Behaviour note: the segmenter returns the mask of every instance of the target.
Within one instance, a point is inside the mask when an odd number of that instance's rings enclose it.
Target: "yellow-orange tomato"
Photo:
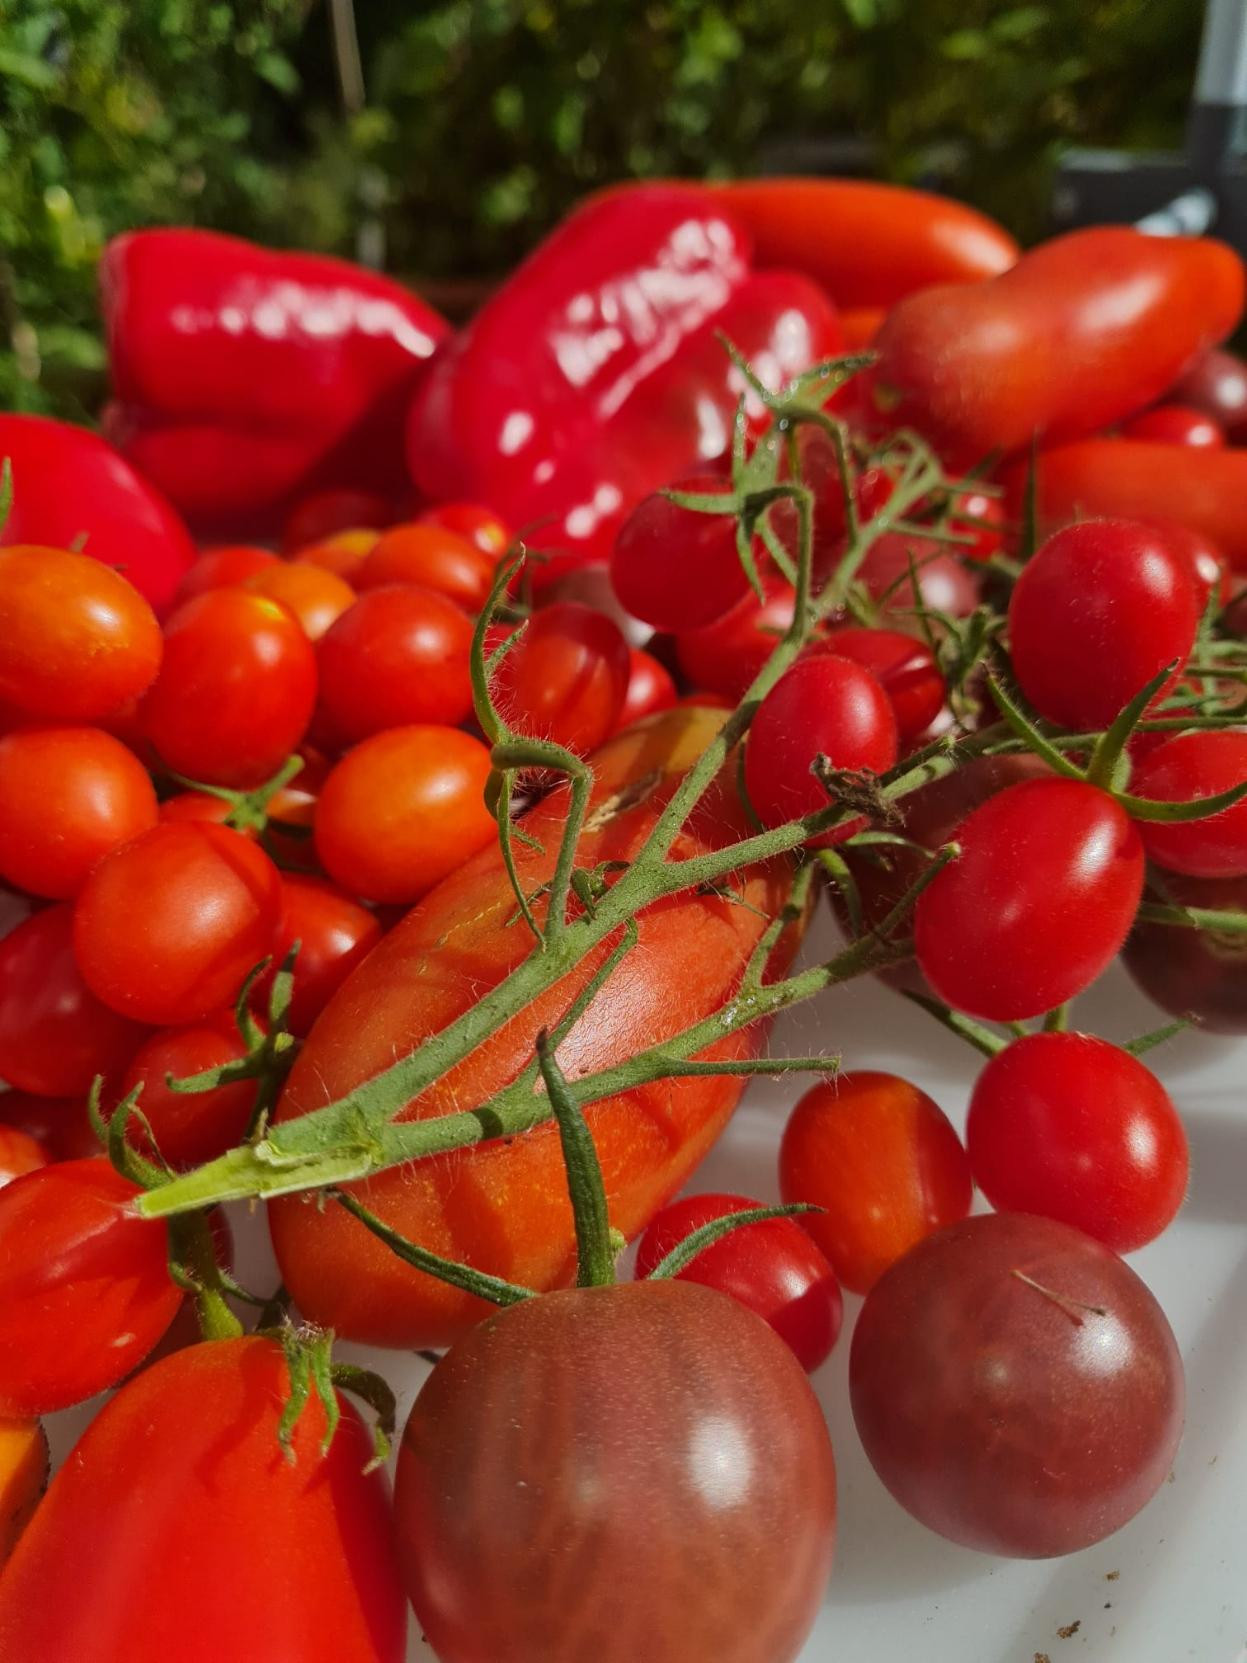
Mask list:
[[[317,641],[341,614],[355,602],[355,592],[346,580],[327,568],[305,560],[295,560],[287,562],[274,562],[244,579],[240,586],[282,603],[292,612],[311,641]]]
[[[46,1486],[49,1472],[49,1454],[47,1440],[38,1419],[0,1419],[0,1567],[7,1561]]]
[[[293,551],[299,560],[328,570],[350,582],[358,568],[381,536],[381,532],[377,529],[357,527],[342,531]]]

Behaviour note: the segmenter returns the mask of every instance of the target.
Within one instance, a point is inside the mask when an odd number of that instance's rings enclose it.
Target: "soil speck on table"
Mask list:
[[[1062,1627],[1058,1628],[1057,1633],[1058,1638],[1065,1640],[1069,1639],[1075,1636],[1081,1627],[1081,1620],[1076,1620]]]

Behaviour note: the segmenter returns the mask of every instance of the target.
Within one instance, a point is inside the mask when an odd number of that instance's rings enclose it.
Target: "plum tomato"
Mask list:
[[[852,1339],[849,1378],[853,1416],[871,1465],[899,1503],[928,1527],[955,1541],[988,1553],[1037,1558],[1079,1551],[1118,1530],[1146,1504],[1169,1473],[1183,1425],[1184,1385],[1181,1358],[1164,1313],[1142,1281],[1111,1250],[1066,1224],[1022,1214],[988,1214],[955,1224],[922,1242],[886,1274],[867,1297]]]
[[[705,690],[736,702],[749,687],[792,622],[795,602],[795,590],[779,579],[763,580],[765,598],[761,601],[751,592],[723,618],[702,628],[679,632],[674,639],[678,665],[695,691]]]
[[[729,509],[721,515],[680,507],[663,492],[656,492],[640,501],[620,527],[611,556],[610,573],[616,597],[629,613],[657,629],[669,631],[696,630],[723,617],[749,593],[749,583],[737,551],[735,517]],[[731,483],[718,474],[695,474],[680,479],[670,488],[674,491],[722,496],[730,502]]]
[[[235,587],[210,590],[181,606],[166,622],[164,656],[159,675],[141,703],[140,720],[143,733],[164,766],[180,775],[222,787],[252,787],[271,777],[299,743],[310,721],[316,693],[316,659],[305,633],[289,610],[273,599]]]
[[[82,553],[16,544],[0,550],[0,697],[25,715],[56,722],[92,722],[114,714],[143,692],[157,675],[162,652],[160,628],[150,604],[121,574]]]
[[[472,542],[444,527],[417,522],[399,525],[383,533],[352,577],[355,587],[361,591],[394,584],[411,584],[442,594],[472,614],[478,613],[486,602],[496,574],[497,559],[485,553]]]
[[[794,1355],[758,1317],[731,1299],[691,1281],[664,1280],[558,1292],[528,1300],[487,1318],[455,1344],[426,1381],[406,1423],[397,1465],[395,1500],[401,1563],[418,1622],[442,1663],[577,1663],[589,1654],[606,1663],[645,1658],[650,1663],[783,1663],[796,1656],[821,1603],[835,1543],[835,1469],[822,1412]],[[551,1574],[550,1542],[580,1543],[571,1575]]]
[[[247,544],[206,547],[180,583],[175,598],[175,604],[179,606],[210,589],[237,586],[256,573],[278,564],[278,558],[271,550]]]
[[[276,868],[255,842],[229,828],[204,821],[164,822],[104,858],[95,868],[75,903],[73,932],[75,955],[87,986],[112,1009],[135,1020],[165,1025],[190,1024],[233,1002],[248,971],[272,952],[280,915],[282,886]]]
[[[323,490],[301,498],[290,510],[282,529],[281,547],[288,554],[301,553],[307,546],[323,542],[345,532],[385,527],[393,520],[392,506],[388,499],[373,492],[344,488]]]
[[[371,589],[340,617],[317,645],[320,680],[320,710],[331,734],[344,744],[352,744],[388,729],[415,724],[457,724],[469,714],[472,706],[469,661],[473,625],[465,611],[446,596],[412,584]]]
[[[651,654],[640,648],[629,648],[629,678],[624,701],[617,722],[617,728],[622,729],[643,718],[669,708],[675,704],[677,696],[676,686],[668,670]]]
[[[1227,730],[1182,733],[1165,740],[1140,762],[1131,778],[1130,793],[1143,798],[1168,802],[1183,802],[1211,796],[1247,782],[1247,731]],[[1199,878],[1232,878],[1247,875],[1247,803],[1247,798],[1207,818],[1180,823],[1142,822],[1139,828],[1148,856],[1164,869]]]
[[[733,1298],[763,1319],[787,1344],[808,1374],[828,1358],[839,1334],[843,1312],[842,1295],[832,1266],[796,1217],[779,1217],[739,1227],[704,1249],[677,1274],[679,1279],[709,1286]],[[739,1195],[708,1193],[682,1197],[657,1214],[641,1237],[636,1258],[636,1278],[647,1278],[673,1249],[703,1225],[726,1216],[762,1206],[762,1202]]]
[[[1120,432],[1125,439],[1205,449],[1221,449],[1227,444],[1225,432],[1216,420],[1203,410],[1187,405],[1173,403],[1155,406],[1123,423]]]
[[[929,1096],[908,1081],[888,1073],[861,1070],[814,1086],[801,1097],[788,1120],[781,1144],[779,1162],[780,1189],[785,1202],[807,1202],[823,1210],[800,1217],[802,1225],[829,1260],[841,1282],[855,1292],[866,1293],[889,1266],[926,1235],[967,1215],[973,1187],[966,1153],[945,1114]]]
[[[26,728],[0,738],[0,877],[33,894],[58,899],[74,896],[94,865],[103,855],[157,823],[156,794],[146,770],[128,748],[99,728]]]
[[[630,673],[629,647],[616,622],[579,602],[561,601],[543,608],[531,617],[522,636],[499,663],[492,677],[491,690],[502,717],[516,732],[528,737],[546,739],[584,756],[598,747],[615,729],[625,700]]]
[[[991,1059],[976,1080],[967,1122],[967,1145],[974,1181],[996,1210],[1032,1213],[1072,1224],[1120,1253],[1136,1250],[1159,1235],[1171,1222],[1183,1200],[1189,1176],[1186,1136],[1170,1097],[1154,1074],[1136,1057],[1101,1038],[1072,1032],[1043,1032],[1018,1039]]]
[[[470,542],[481,552],[496,561],[505,555],[513,540],[513,533],[497,514],[483,505],[469,502],[445,502],[426,509],[418,516],[419,523],[441,527]]]
[[[911,566],[916,569],[922,603],[927,609],[956,617],[969,616],[979,602],[978,579],[951,550],[952,546],[934,539],[886,531],[874,540],[863,559],[858,575],[872,599],[880,604],[885,615],[902,619],[917,607]]]
[[[859,663],[827,651],[801,659],[786,672],[763,699],[751,727],[745,753],[744,776],[750,803],[764,826],[773,827],[830,806],[829,794],[811,770],[817,757],[826,756],[832,768],[883,774],[896,760],[898,752],[897,724],[890,702],[876,677]],[[860,816],[814,839],[820,845],[838,842],[862,828]]]
[[[247,1052],[231,1012],[224,1012],[191,1027],[163,1029],[150,1037],[138,1049],[126,1069],[116,1095],[118,1101],[139,1085],[143,1089],[137,1105],[150,1128],[159,1156],[175,1169],[192,1167],[217,1156],[242,1141],[250,1123],[257,1094],[256,1080],[236,1081],[194,1094],[174,1092],[166,1083],[168,1076],[178,1080],[241,1059]],[[151,1144],[136,1120],[127,1129],[128,1138],[144,1153],[152,1154]]]
[[[1075,731],[1106,729],[1122,709],[1167,663],[1178,661],[1175,680],[1191,651],[1201,612],[1195,579],[1186,555],[1153,525],[1103,518],[1080,522],[1058,531],[1041,546],[1014,586],[1008,617],[1010,649],[1017,682],[1035,710],[1052,721]]]
[[[945,682],[931,650],[924,641],[896,630],[855,627],[838,627],[810,647],[811,654],[828,652],[862,665],[876,677],[892,706],[901,747],[912,743],[929,728],[944,706],[946,693]]]
[[[334,884],[314,876],[295,873],[282,873],[282,913],[270,968],[256,982],[251,1000],[258,1013],[265,1013],[274,976],[293,945],[299,943],[286,1026],[298,1037],[305,1036],[317,1016],[347,976],[380,939],[384,929],[376,914]]]
[[[329,774],[316,806],[314,829],[316,853],[331,878],[349,893],[380,902],[411,903],[495,837],[498,826],[484,803],[484,790],[491,772],[489,752],[479,740],[454,728],[427,725],[398,728],[373,736],[347,754]]]
[[[1211,1032],[1230,1034],[1247,1033],[1247,934],[1170,926],[1139,919],[1123,947],[1123,964],[1138,987],[1162,1009]],[[1166,873],[1164,889],[1169,900],[1177,905],[1235,912],[1247,911],[1247,879],[1211,880]]]
[[[49,1165],[50,1154],[33,1135],[8,1122],[0,1122],[0,1189],[21,1175]]]
[[[956,831],[961,854],[937,874],[918,899],[913,917],[917,965],[940,998],[969,1015],[1000,1021],[1031,1017],[1053,1009],[1084,990],[1108,966],[1127,936],[1142,892],[1145,859],[1138,831],[1118,803],[1103,791],[1080,781],[1056,777],[1024,781],[1003,791],[972,812]]]
[[[128,1210],[138,1188],[119,1175],[103,1155],[63,1162],[27,1174],[0,1189],[0,1415],[36,1415],[66,1408],[121,1380],[155,1345],[177,1312],[183,1294],[169,1277],[167,1230],[163,1222],[144,1220]]]
[[[308,562],[293,560],[272,563],[242,580],[240,586],[249,592],[264,596],[283,605],[293,614],[309,641],[316,642],[356,600],[355,590],[343,578],[328,570]]]

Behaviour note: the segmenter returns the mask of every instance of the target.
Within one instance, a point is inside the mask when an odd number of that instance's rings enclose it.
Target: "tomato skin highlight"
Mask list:
[[[1130,789],[1133,795],[1155,800],[1182,802],[1212,795],[1247,782],[1247,733],[1233,730],[1178,734],[1151,750],[1132,776]],[[1167,870],[1198,878],[1233,878],[1247,875],[1247,803],[1247,799],[1204,819],[1183,823],[1143,822],[1139,828],[1149,857]]]
[[[591,1653],[603,1663],[693,1663],[791,1663],[820,1606],[835,1544],[835,1469],[822,1413],[794,1357],[761,1320],[723,1295],[694,1283],[667,1281],[558,1292],[493,1314],[456,1344],[426,1382],[407,1422],[398,1461],[395,1503],[404,1574],[418,1621],[443,1663],[577,1663]],[[580,1543],[574,1566],[550,1561],[551,1544],[570,1538]]]
[[[402,1663],[407,1623],[384,1481],[379,1474],[364,1476],[370,1442],[349,1402],[327,1457],[317,1451],[326,1424],[315,1393],[293,1432],[294,1463],[287,1462],[277,1442],[277,1424],[290,1384],[281,1348],[271,1340],[251,1337],[193,1345],[146,1370],[107,1403],[56,1476],[0,1581],[0,1655],[58,1663],[128,1663],[167,1657],[183,1663],[219,1663],[225,1658],[287,1663]],[[95,1544],[78,1569],[74,1599],[50,1600],[45,1593],[74,1544]]]
[[[1198,409],[1178,404],[1161,404],[1134,417],[1122,427],[1123,437],[1139,441],[1169,444],[1204,449],[1222,449],[1226,442],[1225,433],[1214,419]]]
[[[651,654],[643,649],[634,647],[629,650],[629,681],[617,722],[617,728],[621,730],[646,717],[670,708],[676,703],[677,695],[675,682],[664,665]]]
[[[309,562],[293,560],[271,564],[246,577],[239,585],[248,592],[262,595],[279,603],[292,613],[309,641],[316,642],[355,601],[355,592],[345,580],[332,572]]]

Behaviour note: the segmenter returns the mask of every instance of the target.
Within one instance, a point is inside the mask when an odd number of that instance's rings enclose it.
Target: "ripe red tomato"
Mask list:
[[[150,604],[121,575],[92,558],[65,550],[20,545],[0,549],[0,697],[26,715],[54,721],[90,722],[112,715],[145,690],[155,677],[161,660],[160,628]]]
[[[1192,366],[1170,390],[1169,395],[1185,405],[1199,409],[1214,419],[1235,445],[1240,444],[1247,430],[1247,366],[1241,357],[1223,349],[1211,348],[1202,354]]]
[[[1120,1253],[1135,1250],[1158,1236],[1170,1223],[1186,1195],[1188,1155],[1184,1130],[1167,1092],[1142,1061],[1104,1040],[1081,1033],[1037,1033],[1015,1041],[989,1061],[975,1084],[967,1126],[967,1146],[974,1180],[996,1210],[1037,1214],[1072,1224]]]
[[[253,575],[278,563],[278,557],[269,549],[245,544],[229,544],[204,549],[178,586],[175,603],[178,607],[210,589],[237,585]]]
[[[1139,797],[1169,802],[1183,802],[1211,796],[1247,782],[1247,731],[1193,731],[1167,739],[1144,758],[1131,778],[1131,792]],[[1139,827],[1148,856],[1165,869],[1200,878],[1230,878],[1247,875],[1247,799],[1206,818],[1184,823],[1143,822]]]
[[[757,1317],[730,1299],[692,1282],[664,1281],[558,1292],[492,1315],[458,1342],[425,1383],[405,1427],[394,1490],[401,1563],[418,1622],[443,1663],[507,1658],[508,1663],[578,1663],[589,1644],[604,1663],[644,1657],[652,1663],[772,1663],[795,1657],[821,1603],[835,1543],[835,1469],[822,1413],[791,1351]],[[572,1580],[549,1576],[548,1544],[570,1536],[582,1544]]]
[[[1145,1505],[1169,1473],[1183,1425],[1184,1388],[1181,1358],[1165,1316],[1144,1283],[1107,1248],[1064,1223],[1018,1214],[994,1214],[970,1218],[929,1237],[894,1267],[869,1294],[856,1325],[850,1356],[850,1388],[854,1419],[871,1464],[899,1503],[934,1531],[983,1552],[1042,1558],[1077,1551],[1119,1529]]]
[[[802,1215],[801,1223],[831,1263],[843,1285],[862,1294],[914,1244],[941,1227],[967,1216],[973,1191],[966,1154],[948,1118],[928,1095],[897,1075],[864,1070],[813,1086],[797,1103],[786,1125],[779,1156],[780,1189],[785,1202],[807,1202],[823,1209],[822,1213]]]
[[[845,627],[835,629],[809,649],[813,653],[831,653],[864,666],[877,679],[893,708],[900,745],[909,745],[927,730],[944,706],[946,690],[943,677],[928,645],[915,637],[892,629]]]
[[[985,563],[1003,549],[1006,520],[1005,507],[1001,496],[978,489],[971,488],[957,491],[946,523],[949,530],[974,539],[971,543],[955,545],[958,554]]]
[[[1145,411],[1122,424],[1121,433],[1127,439],[1206,449],[1223,449],[1227,441],[1225,433],[1217,421],[1202,410],[1182,404],[1162,404]]]
[[[675,683],[667,669],[651,654],[639,648],[631,648],[629,654],[629,677],[623,705],[616,725],[621,730],[644,717],[669,708],[675,704],[677,696]]]
[[[0,1091],[0,1124],[21,1131],[37,1143],[50,1162],[84,1158],[100,1153],[100,1146],[87,1114],[85,1096],[60,1099],[19,1090]]]
[[[473,615],[481,610],[494,582],[498,557],[484,553],[475,543],[439,525],[416,522],[393,527],[381,536],[352,577],[359,591],[396,584],[411,584],[443,594]]]
[[[68,898],[79,890],[98,858],[157,823],[157,803],[151,780],[131,751],[110,735],[95,728],[33,728],[0,737],[0,876],[18,887],[45,897]]]
[[[294,971],[291,1001],[286,1020],[290,1032],[305,1037],[316,1017],[351,971],[365,958],[384,932],[378,916],[338,887],[320,878],[296,873],[282,873],[282,913],[270,968],[256,983],[252,1002],[260,1013],[265,1011],[274,976],[295,943],[300,944]]]
[[[1073,730],[1106,728],[1126,704],[1170,661],[1187,661],[1201,611],[1189,560],[1155,526],[1120,520],[1087,520],[1058,531],[1043,544],[1015,584],[1009,610],[1009,638],[1014,670],[1021,689],[1039,714]]]
[[[1173,927],[1141,920],[1137,921],[1123,949],[1123,963],[1134,981],[1161,1008],[1211,1032],[1233,1034],[1247,1032],[1247,937],[1241,934]],[[1165,889],[1174,904],[1228,911],[1247,911],[1247,879],[1210,880],[1166,874]]]
[[[604,615],[576,602],[556,602],[533,615],[520,641],[506,655],[493,676],[492,691],[500,713],[514,730],[528,737],[544,738],[584,756],[614,732],[624,703],[630,675],[629,647],[616,623]]]
[[[795,1218],[780,1218],[742,1226],[705,1249],[678,1273],[678,1279],[699,1283],[732,1297],[764,1320],[785,1342],[808,1373],[820,1366],[829,1356],[840,1331],[844,1304],[833,1267]],[[764,1205],[745,1196],[709,1193],[684,1197],[663,1209],[651,1222],[638,1244],[636,1278],[648,1278],[668,1254],[696,1230],[715,1219]]]
[[[320,674],[320,710],[330,732],[342,743],[354,743],[384,730],[414,724],[458,724],[473,707],[468,666],[473,627],[466,613],[446,596],[413,585],[372,589],[343,614],[318,644],[317,658]]]
[[[42,1424],[38,1419],[22,1418],[0,1421],[0,1569],[6,1563],[47,1487],[50,1463],[48,1440]]]
[[[52,1098],[86,1093],[95,1075],[113,1076],[125,1063],[144,1037],[144,1029],[99,1001],[82,978],[73,949],[73,908],[64,902],[35,913],[0,941],[0,1078],[22,1090]]]
[[[296,554],[300,562],[313,565],[330,572],[353,584],[355,575],[381,534],[378,530],[355,528],[340,531],[322,541],[299,547]]]
[[[872,598],[881,603],[885,614],[901,617],[917,606],[910,562],[916,568],[923,607],[955,617],[968,616],[979,602],[978,578],[950,551],[950,545],[933,539],[887,531],[875,539],[862,562],[858,576]]]
[[[876,678],[857,662],[821,651],[794,664],[764,698],[752,723],[745,753],[744,776],[751,805],[764,825],[772,827],[832,805],[826,790],[810,769],[818,756],[825,755],[833,768],[882,774],[896,761],[898,750],[897,724],[890,702]],[[860,816],[812,840],[820,846],[841,841],[863,826]]]
[[[284,1459],[277,1442],[278,1421],[291,1388],[281,1347],[271,1339],[250,1337],[191,1346],[145,1370],[108,1403],[79,1440],[20,1541],[0,1586],[0,1656],[30,1659],[127,1663],[175,1657],[179,1663],[219,1663],[222,1658],[312,1663],[402,1663],[407,1622],[384,1477],[365,1473],[370,1442],[352,1406],[343,1400],[341,1424],[324,1456],[325,1414],[314,1393],[292,1433],[292,1461]],[[85,1541],[93,1547],[77,1564],[73,1598],[49,1599],[50,1580]]]
[[[6,1121],[0,1123],[0,1189],[18,1177],[50,1164],[50,1154],[33,1135]]]
[[[146,1040],[131,1059],[116,1095],[118,1101],[140,1084],[143,1090],[137,1106],[150,1126],[159,1155],[174,1168],[187,1168],[216,1157],[241,1141],[250,1123],[258,1088],[254,1079],[229,1083],[205,1092],[186,1094],[173,1091],[166,1084],[167,1077],[181,1079],[240,1059],[247,1053],[231,1011],[191,1027],[164,1029]],[[151,1146],[137,1122],[130,1124],[130,1139],[147,1154]]]
[[[472,736],[449,727],[410,726],[377,734],[348,753],[331,771],[320,794],[315,815],[315,848],[324,869],[345,891],[374,901],[411,903],[496,836],[496,822],[484,805],[484,789],[491,770],[488,749]]]
[[[169,1278],[167,1231],[163,1221],[142,1220],[127,1209],[139,1189],[120,1176],[104,1156],[61,1162],[30,1173],[0,1189],[0,1415],[43,1414],[71,1406],[120,1381],[155,1346],[179,1307],[183,1293]]]
[[[1155,520],[1151,522],[1170,546],[1181,551],[1188,561],[1194,574],[1197,601],[1201,617],[1213,589],[1217,589],[1219,605],[1225,606],[1231,598],[1231,581],[1224,553],[1208,534],[1172,520]]]
[[[506,553],[512,541],[512,533],[505,523],[490,509],[480,504],[468,502],[448,502],[436,505],[423,511],[418,518],[421,523],[443,527],[470,542],[482,552],[496,560]]]
[[[956,834],[961,853],[924,890],[914,910],[917,964],[941,999],[974,1016],[1003,1021],[1039,1015],[1081,992],[1105,969],[1125,940],[1142,892],[1145,859],[1139,833],[1120,806],[1104,792],[1078,781],[1054,778],[1026,781],[999,793],[964,819]]]
[[[249,592],[263,595],[287,608],[295,617],[310,642],[318,641],[338,618],[356,601],[355,591],[343,578],[324,568],[308,562],[293,560],[284,562],[274,562],[242,580],[241,586]]]
[[[764,580],[765,600],[760,602],[751,591],[733,610],[715,622],[698,629],[680,632],[676,637],[676,655],[680,668],[696,690],[708,690],[737,702],[772,654],[779,638],[792,624],[796,592],[780,579]]]
[[[691,631],[716,622],[744,599],[750,588],[736,548],[736,518],[728,512],[718,515],[679,507],[660,491],[641,500],[621,526],[611,555],[610,574],[615,594],[627,612],[660,630]],[[693,474],[676,481],[672,490],[728,496],[732,486],[719,474]]]
[[[162,823],[111,854],[96,866],[76,901],[73,930],[75,955],[87,985],[111,1008],[137,1020],[168,1025],[193,1023],[234,1001],[246,974],[272,951],[280,915],[282,882],[274,865],[255,843],[231,829],[204,821]]]
[[[282,530],[282,548],[287,553],[301,553],[307,546],[324,542],[339,534],[365,528],[389,526],[393,518],[392,506],[388,499],[373,492],[343,488],[318,491],[301,498],[290,510]]]

